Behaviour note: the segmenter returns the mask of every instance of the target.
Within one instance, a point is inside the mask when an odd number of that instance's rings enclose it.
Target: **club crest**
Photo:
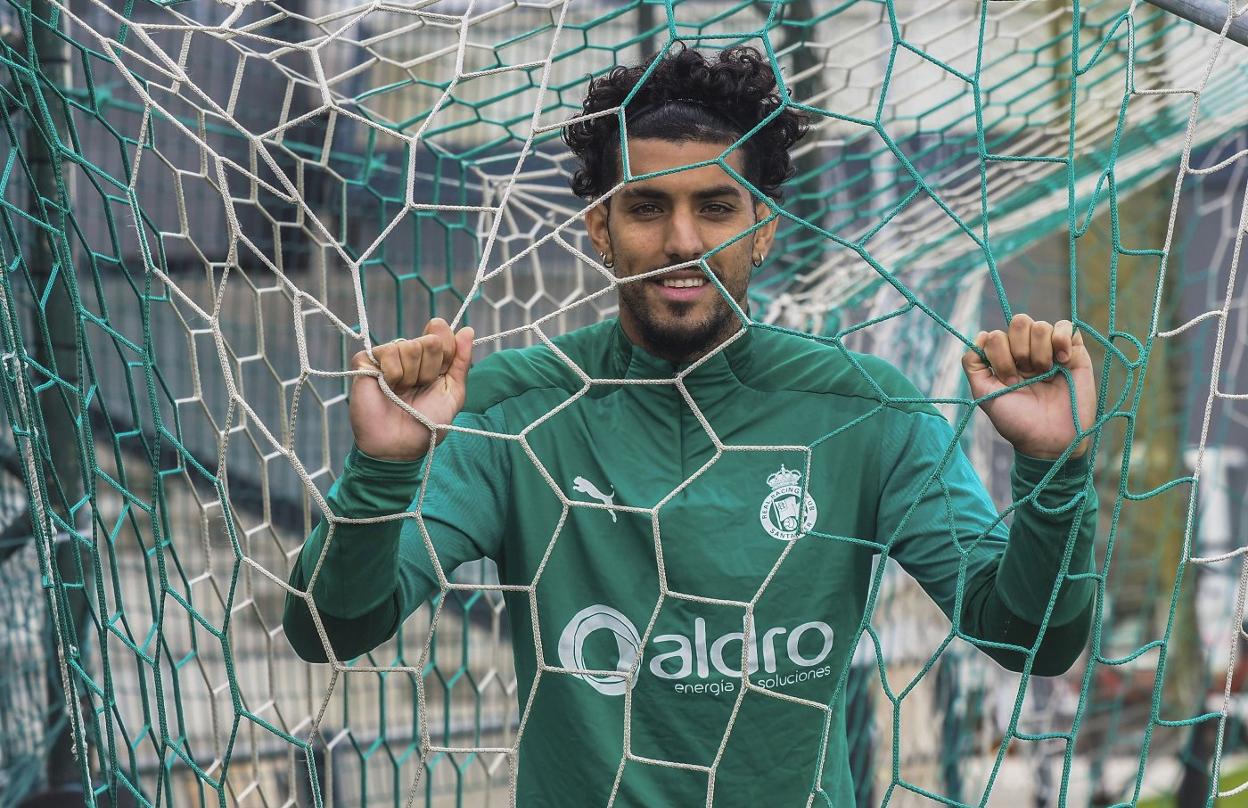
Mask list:
[[[808,491],[803,494],[800,471],[787,469],[783,464],[778,471],[770,475],[766,481],[772,490],[762,503],[760,510],[760,522],[769,535],[778,540],[790,541],[811,531],[817,519],[817,508],[813,498]]]

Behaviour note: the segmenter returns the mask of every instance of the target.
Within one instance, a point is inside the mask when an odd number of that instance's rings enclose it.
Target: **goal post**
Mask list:
[[[1234,6],[1230,3],[1222,3],[1217,0],[1146,0],[1149,2],[1177,16],[1220,34],[1225,30],[1226,39],[1248,47],[1248,18],[1241,7],[1237,14],[1233,12]]]

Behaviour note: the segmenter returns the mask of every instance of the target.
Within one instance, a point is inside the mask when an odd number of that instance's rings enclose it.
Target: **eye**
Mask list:
[[[630,213],[642,216],[652,216],[662,212],[657,204],[650,202],[644,202],[634,206],[629,209]]]
[[[704,206],[703,211],[708,214],[719,216],[731,214],[735,211],[734,207],[726,203],[720,202],[711,202]]]

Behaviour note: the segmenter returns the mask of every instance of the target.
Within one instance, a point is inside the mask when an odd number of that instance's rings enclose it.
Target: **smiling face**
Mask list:
[[[747,190],[717,164],[629,182],[606,203],[595,206],[585,216],[594,248],[613,262],[616,276],[623,279],[696,260],[736,238],[767,216],[769,208],[753,199]],[[628,338],[654,355],[677,362],[689,362],[701,357],[735,333],[740,324],[735,312],[697,264],[619,286],[620,322]],[[727,292],[743,307],[752,269],[752,260],[766,255],[775,232],[776,219],[706,258],[708,266]],[[728,144],[654,139],[629,140],[629,161],[634,177],[718,158]],[[735,171],[742,172],[741,156],[735,150],[726,159]]]

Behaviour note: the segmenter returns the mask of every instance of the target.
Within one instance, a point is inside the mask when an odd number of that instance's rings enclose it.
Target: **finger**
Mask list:
[[[998,389],[1001,385],[994,377],[991,367],[978,351],[972,349],[965,352],[962,357],[962,365],[974,398],[978,399]],[[980,331],[976,337],[974,343],[977,348],[982,349],[988,337],[988,332]]]
[[[984,348],[985,353],[996,377],[1004,384],[1011,385],[1019,381],[1019,373],[1014,361],[1009,338],[1005,332],[998,330],[991,331],[985,341]]]
[[[1071,367],[1092,367],[1092,359],[1085,345],[1081,330],[1076,330],[1073,335],[1071,342],[1071,357],[1069,363]]]
[[[1053,346],[1053,325],[1045,321],[1037,321],[1032,324],[1030,331],[1030,365],[1035,373],[1045,373],[1052,367],[1054,355]]]
[[[354,354],[350,361],[350,369],[353,371],[362,370],[377,371],[379,368],[379,364],[374,362],[367,351],[359,351]],[[376,351],[374,349],[374,356]]]
[[[442,346],[437,334],[427,334],[412,342],[418,343],[421,351],[421,361],[416,380],[417,386],[424,387],[434,382],[441,373],[442,361]]]
[[[979,372],[982,370],[992,371],[989,365],[977,350],[969,349],[962,357],[962,364],[964,369],[968,372]],[[985,342],[988,336],[988,332],[980,331],[976,336],[973,342],[974,346],[982,350]]]
[[[402,381],[402,390],[395,389],[397,394],[408,392],[421,386],[419,375],[423,360],[423,346],[419,339],[408,339],[395,344],[402,359],[404,374]]]
[[[439,353],[440,361],[437,375],[443,375],[448,371],[455,352],[455,336],[447,322],[441,318],[433,318],[426,326],[424,333],[428,336],[436,337],[440,347]],[[428,356],[425,361],[430,361]]]
[[[1052,348],[1056,362],[1065,363],[1070,361],[1073,336],[1073,323],[1069,320],[1062,319],[1054,325],[1052,341]]]
[[[393,391],[398,395],[402,395],[409,384],[408,377],[411,375],[409,369],[405,366],[403,352],[403,345],[407,340],[399,338],[387,343],[387,346],[394,356],[397,364],[400,370],[399,378],[388,381]]]
[[[451,380],[461,386],[465,387],[473,348],[474,330],[470,327],[465,327],[455,334],[454,343],[455,347],[454,354],[446,375]]]
[[[1014,365],[1020,375],[1033,372],[1033,368],[1030,361],[1031,349],[1031,328],[1034,322],[1027,314],[1015,314],[1010,322],[1008,330],[1008,343]]]
[[[397,345],[393,343],[374,347],[373,351],[374,357],[378,362],[386,385],[390,387],[392,391],[402,385],[403,369]]]

